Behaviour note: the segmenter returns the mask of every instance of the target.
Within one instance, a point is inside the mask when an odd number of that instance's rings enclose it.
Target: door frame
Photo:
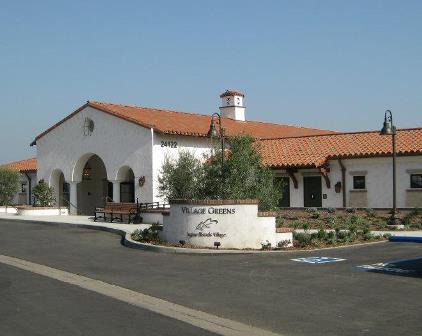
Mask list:
[[[322,203],[323,199],[322,194],[322,179],[321,175],[320,175],[314,174],[316,175],[309,175],[303,176],[303,201],[304,207],[322,207]],[[312,179],[318,178],[320,182],[319,185],[319,201],[320,199],[319,205],[307,205],[306,202],[306,190],[305,186],[306,184],[306,180],[309,178],[314,178]]]

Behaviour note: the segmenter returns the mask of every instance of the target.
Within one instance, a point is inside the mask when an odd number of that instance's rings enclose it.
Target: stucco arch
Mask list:
[[[86,153],[79,158],[75,164],[72,171],[72,182],[81,182],[82,180],[83,169],[88,161],[92,156],[97,155],[94,153]]]
[[[54,192],[55,204],[58,206],[66,206],[66,200],[68,201],[67,195],[63,194],[69,190],[63,190],[66,189],[65,184],[66,183],[64,174],[62,170],[60,169],[55,169],[51,172],[48,183],[50,187],[54,188]]]
[[[123,166],[119,168],[115,176],[115,180],[117,181],[124,182],[130,181],[134,179],[134,172],[132,168],[128,166]]]

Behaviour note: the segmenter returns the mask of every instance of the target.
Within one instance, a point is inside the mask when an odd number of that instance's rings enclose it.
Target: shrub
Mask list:
[[[333,227],[335,226],[336,222],[336,221],[335,217],[331,216],[330,216],[326,218],[326,222],[328,226],[332,228]]]
[[[311,241],[311,235],[307,233],[303,233],[299,232],[301,233],[294,233],[294,239],[296,243],[299,247],[304,247],[310,245]]]
[[[344,210],[348,213],[356,213],[356,209],[354,208],[347,208]]]
[[[303,225],[301,220],[296,220],[292,222],[292,225],[294,229],[297,229]]]
[[[52,206],[55,200],[54,195],[53,197],[54,192],[53,188],[48,186],[42,179],[32,190],[33,198],[34,196],[34,201],[33,205],[36,206],[45,207]]]
[[[154,242],[160,242],[159,233],[162,229],[161,225],[156,224],[152,224],[149,228],[142,230],[137,229],[131,235],[134,240],[147,243]]]
[[[319,219],[321,215],[319,211],[316,211],[312,213],[311,216],[312,219]]]
[[[331,214],[335,213],[336,209],[331,207],[330,207],[326,209],[327,213]]]
[[[389,239],[391,236],[391,234],[389,233],[384,233],[383,236],[384,238]]]
[[[279,248],[285,248],[289,246],[290,242],[290,240],[283,240],[279,242],[278,241],[277,246]]]
[[[283,217],[279,216],[276,219],[276,228],[280,228],[283,227],[284,223],[285,223],[285,219]]]
[[[360,224],[362,222],[362,218],[358,215],[354,214],[350,217],[350,223],[354,225],[356,224]]]
[[[374,209],[370,208],[366,208],[365,210],[367,217],[371,217],[372,218],[376,216],[376,213]]]
[[[364,226],[362,231],[363,235],[370,233],[370,230],[369,225],[366,225]]]
[[[320,228],[317,234],[318,239],[323,240],[325,240],[327,237],[327,232],[322,228]]]
[[[310,223],[306,221],[305,220],[302,224],[302,228],[305,232],[309,230],[310,228]]]
[[[0,167],[0,205],[9,205],[12,201],[15,195],[19,189],[19,174],[18,172],[4,167]]]

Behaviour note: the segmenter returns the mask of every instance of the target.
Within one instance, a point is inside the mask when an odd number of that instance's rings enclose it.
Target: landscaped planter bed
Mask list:
[[[355,226],[358,230],[362,230],[366,227],[372,231],[386,230],[390,215],[390,210],[358,209],[317,209],[311,208],[309,209],[285,209],[278,211],[277,222],[277,227],[288,227],[296,229],[337,229],[335,228],[346,230],[351,226]],[[422,230],[422,210],[417,208],[413,209],[400,210],[397,216],[399,219],[399,224],[405,225],[405,230]]]

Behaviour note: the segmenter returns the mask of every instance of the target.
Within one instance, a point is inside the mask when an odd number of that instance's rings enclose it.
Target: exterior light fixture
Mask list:
[[[225,146],[224,139],[225,133],[224,129],[222,125],[222,118],[221,114],[217,113],[213,113],[211,117],[210,127],[208,132],[207,134],[208,138],[213,139],[219,137],[221,142],[221,193],[220,195],[222,199],[223,197],[224,189],[224,154]],[[218,118],[219,131],[218,132],[215,124],[214,117]]]
[[[396,128],[393,123],[393,118],[391,110],[386,110],[384,120],[383,126],[381,130],[380,135],[392,135],[392,147],[393,169],[393,206],[389,223],[392,226],[396,226],[396,216],[397,212],[396,201]]]
[[[91,174],[92,170],[87,164],[83,170],[83,171],[82,175],[84,180],[90,180],[91,178]]]

